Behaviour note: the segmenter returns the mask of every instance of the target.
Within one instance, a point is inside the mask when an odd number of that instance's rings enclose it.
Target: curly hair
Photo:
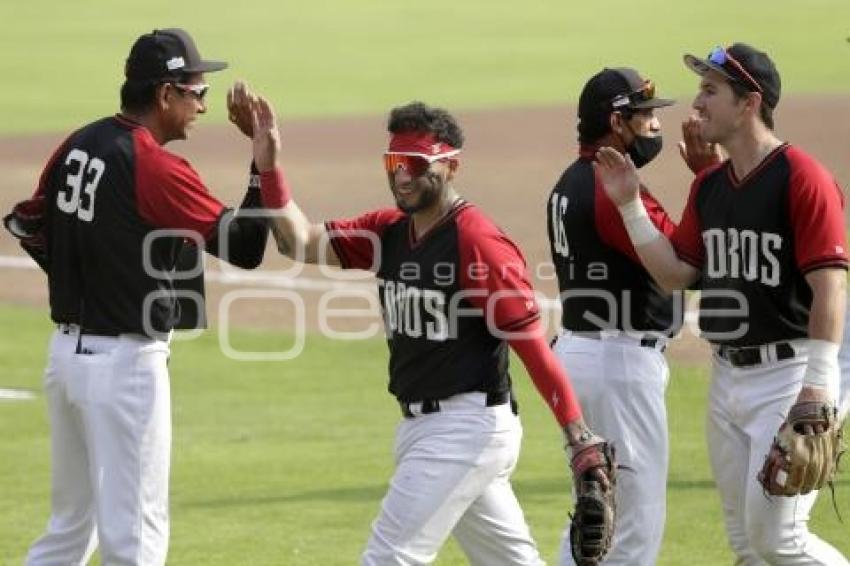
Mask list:
[[[455,148],[460,149],[464,142],[463,132],[453,117],[445,110],[441,108],[433,108],[419,101],[400,106],[392,109],[389,116],[388,125],[388,131],[393,134],[415,131],[432,133],[438,141],[448,144]]]

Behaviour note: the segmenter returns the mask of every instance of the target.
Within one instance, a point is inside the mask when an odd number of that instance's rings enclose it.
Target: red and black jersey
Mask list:
[[[179,317],[173,270],[186,236],[177,232],[152,238],[157,229],[187,230],[199,235],[200,244],[215,237],[217,223],[226,208],[208,192],[198,175],[185,160],[163,149],[145,128],[120,116],[101,119],[75,132],[57,150],[43,172],[36,195],[46,198],[48,223],[46,229],[51,316],[54,321],[80,324],[87,332],[103,334],[166,332],[173,328]]]
[[[671,336],[678,332],[683,322],[683,299],[681,294],[668,295],[657,285],[641,263],[627,233],[616,205],[607,194],[601,181],[595,174],[592,166],[593,152],[591,148],[582,148],[581,156],[565,170],[551,193],[547,206],[548,230],[551,254],[559,282],[563,328],[576,332],[595,332],[606,330],[661,333]],[[675,229],[675,225],[662,207],[646,189],[642,189],[641,197],[651,219],[661,233],[670,236]]]
[[[729,160],[702,173],[694,181],[680,225],[671,240],[680,258],[701,270],[700,327],[706,339],[715,343],[737,346],[754,345],[808,336],[808,324],[812,293],[805,276],[809,271],[827,267],[848,268],[842,192],[829,172],[813,158],[794,146],[783,144],[766,157],[759,166],[741,180],[737,178]]]
[[[442,398],[468,391],[503,392],[510,388],[507,345],[500,333],[515,331],[538,319],[539,313],[527,275],[525,260],[516,245],[473,205],[459,201],[447,215],[420,238],[416,238],[411,217],[396,209],[377,210],[351,220],[336,220],[325,223],[331,242],[344,268],[370,269],[376,271],[390,355],[389,368],[390,377],[389,390],[400,400],[409,402]]]

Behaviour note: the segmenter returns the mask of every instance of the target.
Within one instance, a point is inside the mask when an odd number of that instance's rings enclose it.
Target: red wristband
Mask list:
[[[270,209],[277,209],[284,208],[291,199],[291,192],[280,167],[274,169],[269,171],[265,171],[260,174],[260,188],[262,200],[264,207]]]

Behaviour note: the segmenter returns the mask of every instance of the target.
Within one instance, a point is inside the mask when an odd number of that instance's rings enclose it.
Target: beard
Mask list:
[[[419,196],[415,203],[408,204],[402,203],[402,198],[395,194],[397,207],[406,214],[412,214],[429,208],[435,204],[443,194],[443,185],[441,177],[434,173],[427,173],[421,177],[416,179],[413,183],[413,192],[408,195],[408,198]]]

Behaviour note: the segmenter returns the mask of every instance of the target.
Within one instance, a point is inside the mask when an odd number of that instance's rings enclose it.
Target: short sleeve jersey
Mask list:
[[[328,221],[326,226],[332,245],[344,268],[369,269],[376,272],[389,350],[389,391],[401,401],[437,400],[468,391],[501,392],[509,390],[508,349],[502,333],[517,330],[537,319],[539,312],[527,274],[526,262],[517,246],[476,207],[459,200],[449,213],[426,233],[416,239],[411,216],[394,209],[377,210],[353,219]]]
[[[737,178],[729,161],[703,172],[695,179],[679,226],[671,240],[680,258],[701,270],[700,327],[705,338],[714,343],[737,347],[807,337],[812,294],[804,275],[814,270],[832,267],[846,269],[848,264],[842,192],[830,173],[813,158],[793,145],[783,144],[766,157],[758,167],[741,180]]]
[[[658,333],[671,336],[678,332],[683,322],[683,300],[681,294],[670,295],[663,292],[643,266],[631,242],[616,206],[607,194],[592,166],[593,150],[583,147],[581,156],[565,170],[551,193],[547,206],[547,218],[550,249],[559,284],[563,328],[576,332],[595,332],[605,330]],[[660,232],[669,237],[675,229],[675,225],[661,205],[647,189],[641,189],[641,198],[652,221]]]
[[[213,236],[224,206],[210,194],[194,169],[183,159],[164,150],[153,138],[149,130],[120,116],[102,119],[80,129],[67,138],[47,164],[36,192],[44,194],[48,204],[48,226],[49,282],[51,314],[54,321],[80,324],[87,332],[107,334],[132,333],[150,334],[170,331],[179,319],[178,301],[175,293],[173,269],[188,233],[201,244]],[[163,229],[185,231],[181,233],[154,232]]]

